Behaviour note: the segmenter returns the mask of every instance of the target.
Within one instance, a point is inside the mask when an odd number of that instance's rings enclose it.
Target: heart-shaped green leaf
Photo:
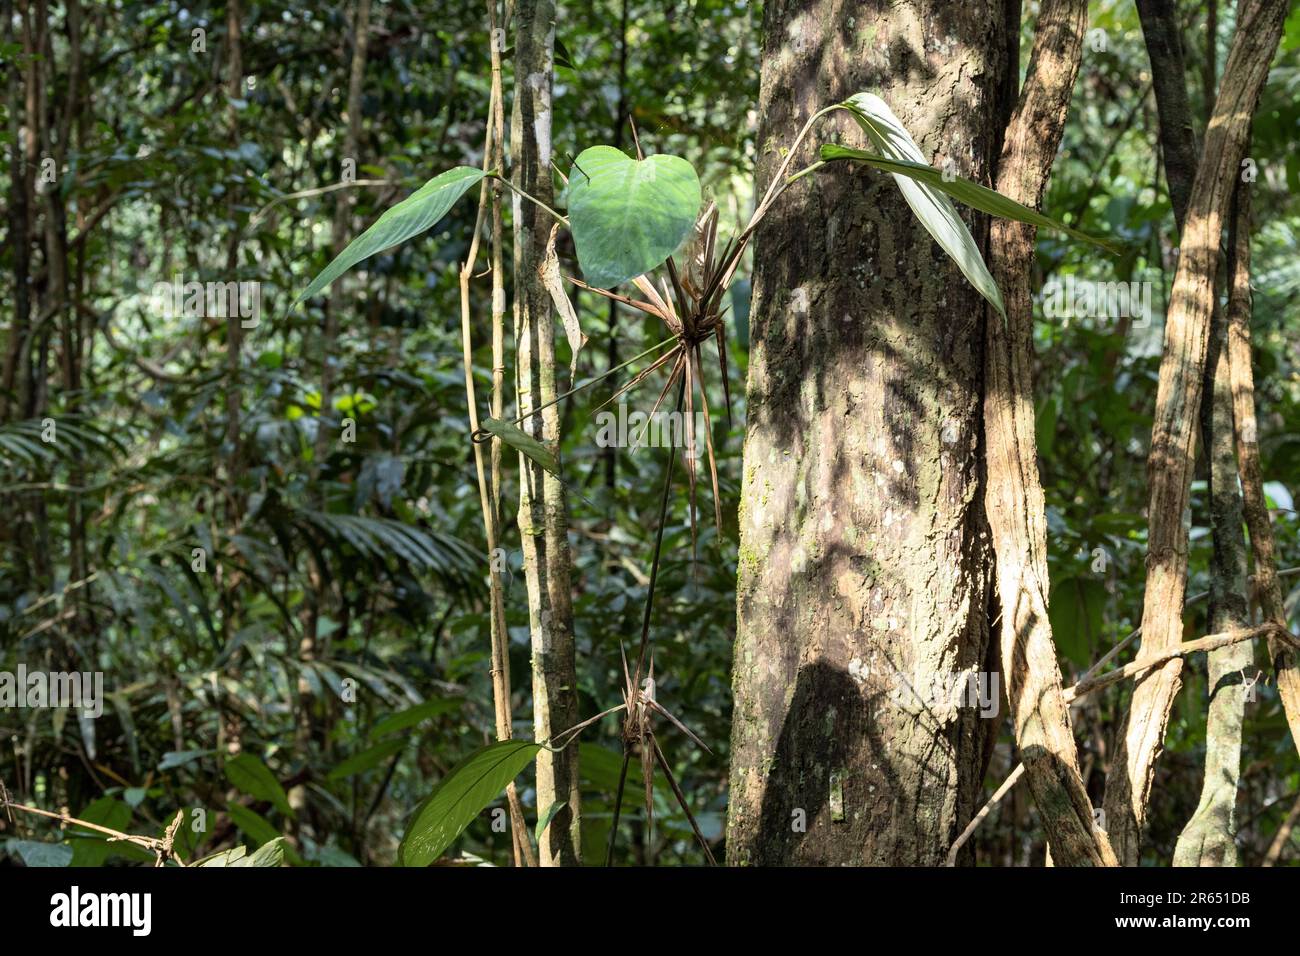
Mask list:
[[[532,760],[542,747],[533,742],[506,740],[480,748],[456,765],[442,778],[416,813],[399,848],[399,862],[405,866],[425,867],[438,859],[480,812],[487,807]]]
[[[594,146],[583,151],[575,161],[568,185],[568,213],[577,255],[587,283],[606,289],[649,271],[671,256],[692,231],[703,199],[698,178],[690,163],[678,157],[657,154],[638,161],[611,146]]]
[[[485,174],[482,169],[460,166],[447,171],[435,177],[406,199],[389,209],[368,229],[350,244],[325,268],[295,300],[296,304],[320,292],[351,267],[364,259],[393,247],[429,229],[445,216],[455,202],[472,186],[482,180]]]

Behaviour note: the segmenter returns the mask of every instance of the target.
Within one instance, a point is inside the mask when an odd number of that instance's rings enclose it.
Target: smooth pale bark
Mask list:
[[[730,864],[942,864],[950,844],[974,811],[996,721],[933,692],[935,682],[997,667],[988,627],[988,541],[978,477],[984,311],[982,300],[914,218],[890,176],[839,166],[784,192],[756,232],[754,293],[740,530],[728,858]],[[815,111],[863,90],[881,94],[932,161],[953,160],[959,173],[986,182],[1005,118],[1006,20],[1001,3],[809,1],[765,5],[757,179],[762,192],[803,124]],[[794,157],[794,170],[816,159],[816,145],[838,130],[847,144],[864,145],[851,120],[828,119]]]
[[[577,689],[570,583],[571,566],[564,484],[522,454],[519,522],[530,613],[535,739],[546,742],[578,722]],[[520,0],[516,15],[515,56],[516,86],[511,128],[512,181],[516,188],[550,206],[553,198],[551,163],[552,90],[555,13],[554,0]],[[520,416],[554,399],[557,394],[554,347],[554,319],[550,297],[539,274],[553,221],[544,209],[513,194],[517,390]],[[580,801],[577,747],[556,753],[544,749],[537,757],[537,813],[543,817],[554,803],[565,803],[541,836],[538,859],[543,866],[580,864]],[[559,454],[560,409],[553,404],[539,414],[525,418],[520,427]]]
[[[1083,784],[1048,615],[1049,582],[1045,501],[1037,466],[1033,385],[1033,307],[1031,273],[1035,254],[1035,227],[999,219],[992,224],[989,262],[1004,299],[1008,322],[991,313],[987,326],[984,407],[986,462],[985,505],[996,553],[1000,622],[1000,651],[1014,731],[1031,792],[1045,829],[1055,865],[1114,865],[1115,858],[1105,834],[1094,827],[1092,806]],[[1000,193],[1031,207],[1039,207],[1060,141],[1079,65],[1087,19],[1087,0],[1044,0],[1038,19],[1034,46],[1025,83],[1005,137],[996,183]]]
[[[1149,477],[1147,575],[1142,624],[1143,637],[1139,660],[1180,644],[1187,571],[1187,532],[1183,516],[1188,504],[1220,240],[1254,110],[1279,39],[1287,10],[1286,0],[1258,0],[1243,7],[1191,193],[1167,318],[1148,471]],[[1141,831],[1146,818],[1156,762],[1162,750],[1167,723],[1180,682],[1182,659],[1174,659],[1138,681],[1108,776],[1104,805],[1109,832],[1121,862],[1132,866],[1138,862]]]

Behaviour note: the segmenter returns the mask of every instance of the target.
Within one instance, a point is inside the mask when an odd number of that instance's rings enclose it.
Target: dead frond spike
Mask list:
[[[712,750],[693,732],[682,722],[657,701],[651,701],[649,706],[667,719],[693,742],[712,756]]]
[[[717,865],[710,848],[702,833],[694,816],[691,811],[666,759],[661,750],[654,735],[650,734],[650,741],[654,749],[655,756],[679,804],[686,815],[691,827],[711,866]]]

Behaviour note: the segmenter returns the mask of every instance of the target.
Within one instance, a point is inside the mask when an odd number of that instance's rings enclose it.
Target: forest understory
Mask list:
[[[1300,572],[1300,12],[1285,0],[574,0],[350,0],[330,7],[282,0],[0,0],[0,869],[164,867],[1282,867],[1300,865]]]

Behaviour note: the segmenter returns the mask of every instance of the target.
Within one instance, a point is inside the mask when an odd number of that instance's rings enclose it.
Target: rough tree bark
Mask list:
[[[1213,540],[1209,610],[1210,630],[1217,633],[1250,626],[1246,597],[1247,576],[1242,507],[1234,445],[1233,407],[1227,347],[1227,314],[1217,307],[1213,313],[1206,360],[1207,372],[1201,419],[1202,435],[1209,461],[1209,506]],[[1253,643],[1243,642],[1214,650],[1207,655],[1209,698],[1207,709],[1205,773],[1198,807],[1177,840],[1173,861],[1175,866],[1236,866],[1236,803],[1239,778],[1245,696],[1243,673],[1253,660]]]
[[[1241,522],[1242,511],[1233,446],[1233,418],[1226,352],[1226,317],[1216,304],[1212,314],[1206,365],[1207,372],[1200,414],[1203,440],[1207,449],[1213,546],[1210,611],[1211,630],[1228,630],[1246,626],[1244,539]],[[1248,664],[1254,651],[1249,644],[1234,644],[1207,654],[1209,688],[1205,777],[1198,807],[1181,834],[1174,853],[1174,865],[1235,865],[1235,791],[1239,777],[1244,688],[1230,677]],[[1138,7],[1152,68],[1166,180],[1177,227],[1182,230],[1198,161],[1196,139],[1184,80],[1185,68],[1175,7],[1166,0],[1140,0]],[[1211,86],[1206,102],[1207,113],[1211,112],[1214,92]]]
[[[994,721],[934,690],[935,682],[997,668],[988,630],[988,544],[979,483],[983,302],[914,218],[889,176],[842,168],[785,192],[757,231],[739,557],[728,857],[729,864],[942,864],[948,846],[974,811]],[[1006,19],[1001,2],[799,0],[765,5],[757,181],[765,188],[801,126],[815,111],[865,89],[880,93],[931,158],[953,160],[959,173],[986,182],[1005,117]],[[812,140],[827,141],[835,126],[855,145],[861,137],[851,122],[833,119]],[[810,142],[795,159],[796,170],[816,158]]]
[[[1167,318],[1148,471],[1149,477],[1147,575],[1142,624],[1143,638],[1139,659],[1177,645],[1182,640],[1182,616],[1187,570],[1187,531],[1184,522],[1193,470],[1196,427],[1201,397],[1221,233],[1257,99],[1279,39],[1288,4],[1283,0],[1257,0],[1243,5],[1191,193]],[[1167,722],[1180,682],[1182,660],[1175,658],[1138,681],[1107,780],[1104,804],[1109,833],[1122,863],[1136,866],[1156,762],[1162,749]]]
[[[1015,735],[1034,802],[1040,812],[1055,865],[1114,865],[1115,858],[1105,834],[1094,827],[1092,807],[1082,779],[1047,610],[1049,586],[1045,500],[1038,472],[1033,397],[1033,308],[1031,274],[1035,250],[1035,226],[997,219],[991,227],[990,268],[1003,294],[1008,323],[994,312],[987,323],[984,412],[986,469],[985,504],[997,558],[1001,659]],[[1035,209],[1040,203],[1062,134],[1079,65],[1087,19],[1087,0],[1046,0],[1041,7],[1027,79],[1006,134],[997,174],[997,191]]]
[[[521,454],[520,505],[518,515],[528,593],[531,631],[535,739],[546,742],[578,722],[577,689],[570,584],[567,508],[563,483]],[[516,16],[515,65],[516,86],[511,126],[512,180],[514,186],[550,206],[553,195],[551,164],[552,89],[555,22],[554,0],[519,0]],[[513,201],[517,392],[520,416],[556,398],[554,323],[551,300],[539,273],[553,221],[544,210],[515,193]],[[541,816],[557,801],[565,804],[542,834],[538,857],[542,865],[575,865],[580,863],[580,802],[577,749],[569,748],[557,753],[544,750],[537,757],[537,812]],[[525,418],[521,427],[558,455],[559,409],[553,404],[538,415]]]
[[[1254,562],[1255,591],[1265,620],[1287,627],[1287,615],[1276,564],[1274,541],[1263,485],[1263,473],[1258,444],[1251,351],[1250,229],[1251,217],[1250,190],[1246,184],[1238,184],[1235,235],[1228,315],[1230,372],[1235,415],[1236,443],[1244,504],[1244,511]],[[1271,638],[1268,646],[1279,691],[1294,745],[1300,749],[1300,663],[1294,650],[1277,638]]]

